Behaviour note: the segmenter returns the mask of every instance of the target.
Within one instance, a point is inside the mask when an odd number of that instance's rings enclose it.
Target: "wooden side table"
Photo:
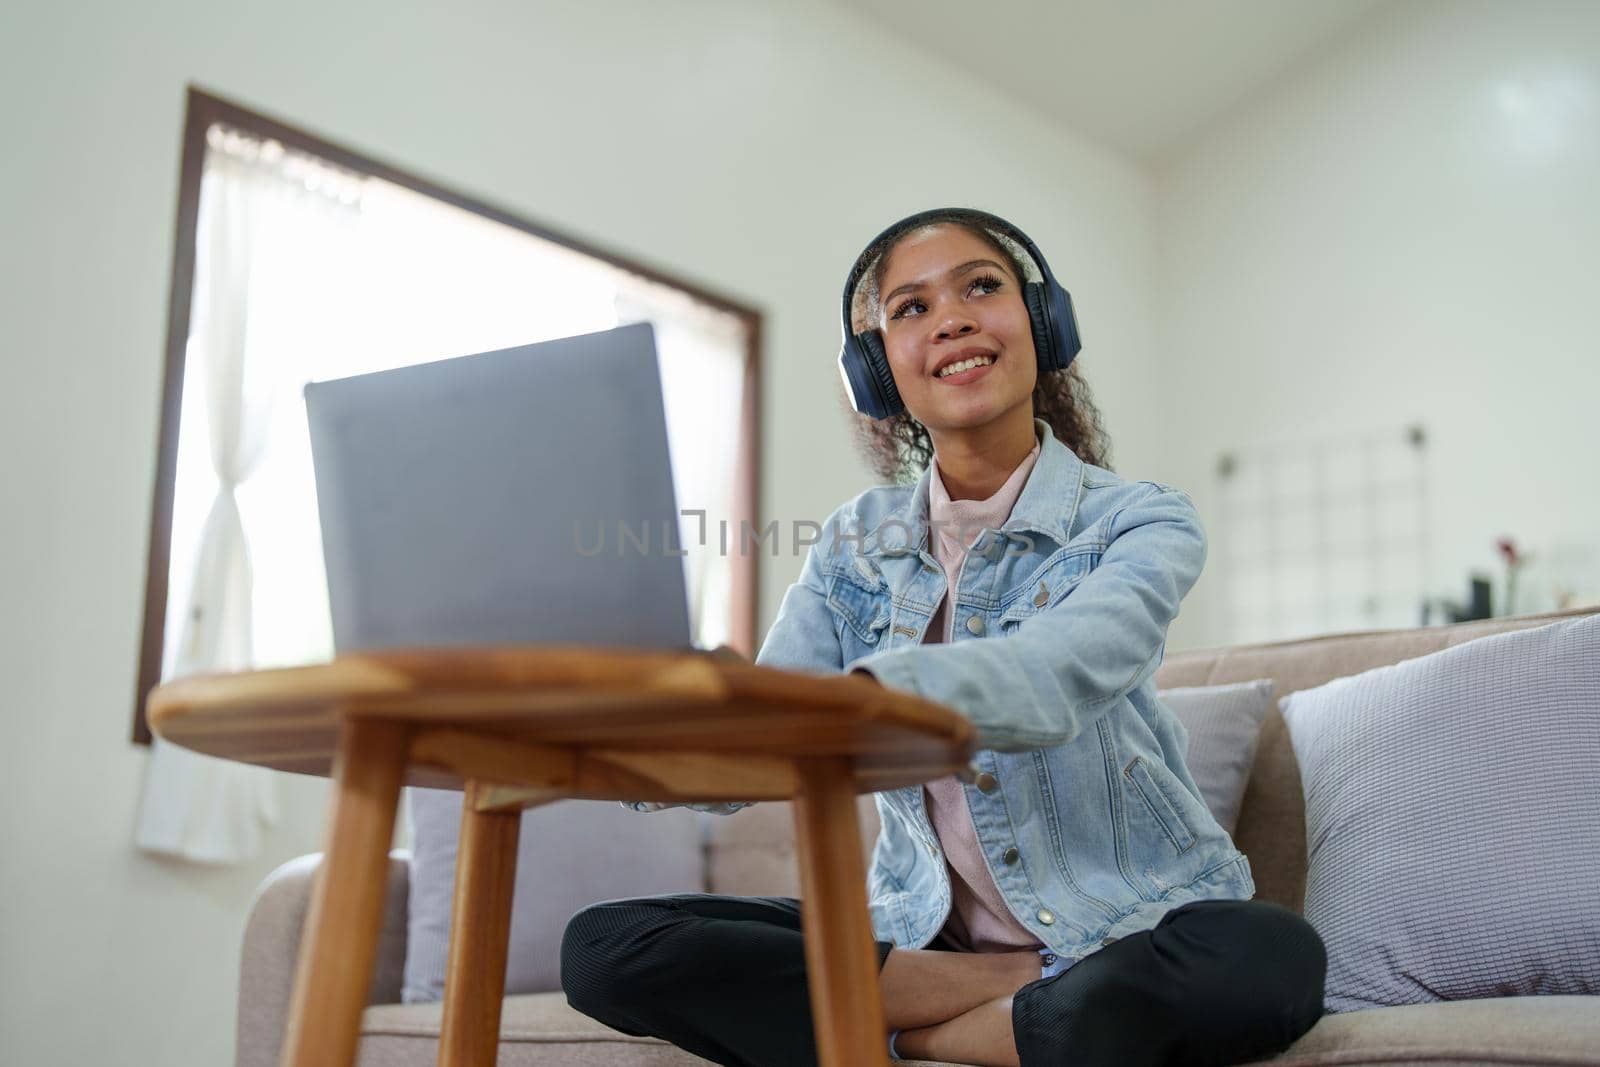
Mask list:
[[[214,756],[300,773],[332,775],[335,785],[326,852],[316,880],[296,975],[283,1063],[292,1067],[354,1064],[380,923],[386,859],[402,785],[465,789],[439,1058],[446,1065],[493,1064],[496,1058],[521,810],[562,798],[665,801],[793,800],[803,898],[803,932],[819,1058],[824,1067],[887,1066],[886,1037],[854,796],[919,783],[963,769],[975,748],[971,724],[953,711],[855,675],[814,675],[764,668],[705,654],[546,646],[400,650],[345,656],[323,665],[179,679],[153,689],[147,709],[153,730],[167,741]]]

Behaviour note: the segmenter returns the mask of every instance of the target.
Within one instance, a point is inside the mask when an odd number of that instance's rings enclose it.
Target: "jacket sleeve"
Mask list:
[[[822,532],[820,540],[808,548],[798,579],[788,587],[777,614],[754,661],[756,665],[819,674],[843,672],[843,650],[832,612],[827,603],[827,579],[823,572],[822,561],[834,548],[839,512],[835,512]]]
[[[1099,564],[1056,605],[1024,621],[1009,635],[881,651],[855,660],[848,669],[865,671],[884,683],[953,707],[974,723],[980,747],[1004,752],[1063,745],[1073,740],[1103,712],[1154,674],[1161,662],[1169,626],[1203,568],[1207,550],[1206,534],[1191,500],[1183,491],[1147,482],[1148,491],[1113,514]]]

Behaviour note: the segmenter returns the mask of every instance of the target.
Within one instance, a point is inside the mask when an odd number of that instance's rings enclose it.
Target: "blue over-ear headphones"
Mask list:
[[[1015,242],[1032,258],[1043,280],[1039,282],[1022,281],[1022,296],[1030,318],[1039,374],[1067,368],[1080,350],[1081,343],[1069,293],[1056,280],[1041,252],[1028,236],[1006,220],[975,209],[951,208],[919,212],[890,226],[871,241],[852,266],[843,291],[843,340],[838,367],[854,411],[882,420],[905,410],[890,370],[880,332],[874,327],[857,334],[852,331],[851,310],[855,290],[871,261],[882,252],[885,240],[913,230],[924,224],[969,221],[985,231],[995,231]]]

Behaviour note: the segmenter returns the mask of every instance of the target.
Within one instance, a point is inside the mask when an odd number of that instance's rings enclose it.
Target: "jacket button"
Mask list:
[[[983,619],[979,616],[974,615],[968,618],[966,626],[970,633],[977,635],[981,635],[984,631],[984,624]]]
[[[985,794],[993,792],[997,785],[997,780],[991,773],[985,772],[978,775],[975,782],[978,789]]]
[[[1032,601],[1036,608],[1043,608],[1048,601],[1049,597],[1049,591],[1047,586],[1041,581],[1040,589]]]
[[[1009,847],[1003,855],[1003,862],[1007,865],[1013,865],[1017,863],[1020,857],[1019,851],[1014,847]]]
[[[1037,918],[1042,924],[1047,925],[1053,924],[1054,920],[1053,914],[1047,910],[1040,910],[1037,914]]]

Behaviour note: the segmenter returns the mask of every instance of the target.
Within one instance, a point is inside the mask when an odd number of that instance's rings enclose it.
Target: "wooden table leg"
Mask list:
[[[874,937],[867,904],[865,874],[851,765],[844,759],[807,760],[799,765],[800,790],[793,803],[801,880],[802,920],[809,989],[820,1067],[887,1067],[887,1041]]]
[[[301,944],[282,1063],[287,1067],[349,1067],[355,1062],[362,1011],[366,1005],[381,922],[387,875],[387,862],[406,759],[409,730],[404,724],[345,716],[341,724],[334,768],[334,798],[326,850],[316,876]]]
[[[477,811],[476,806],[486,784],[471,780],[466,789],[456,865],[449,952],[438,1064],[442,1067],[492,1067],[496,1062],[509,940],[521,810]]]

